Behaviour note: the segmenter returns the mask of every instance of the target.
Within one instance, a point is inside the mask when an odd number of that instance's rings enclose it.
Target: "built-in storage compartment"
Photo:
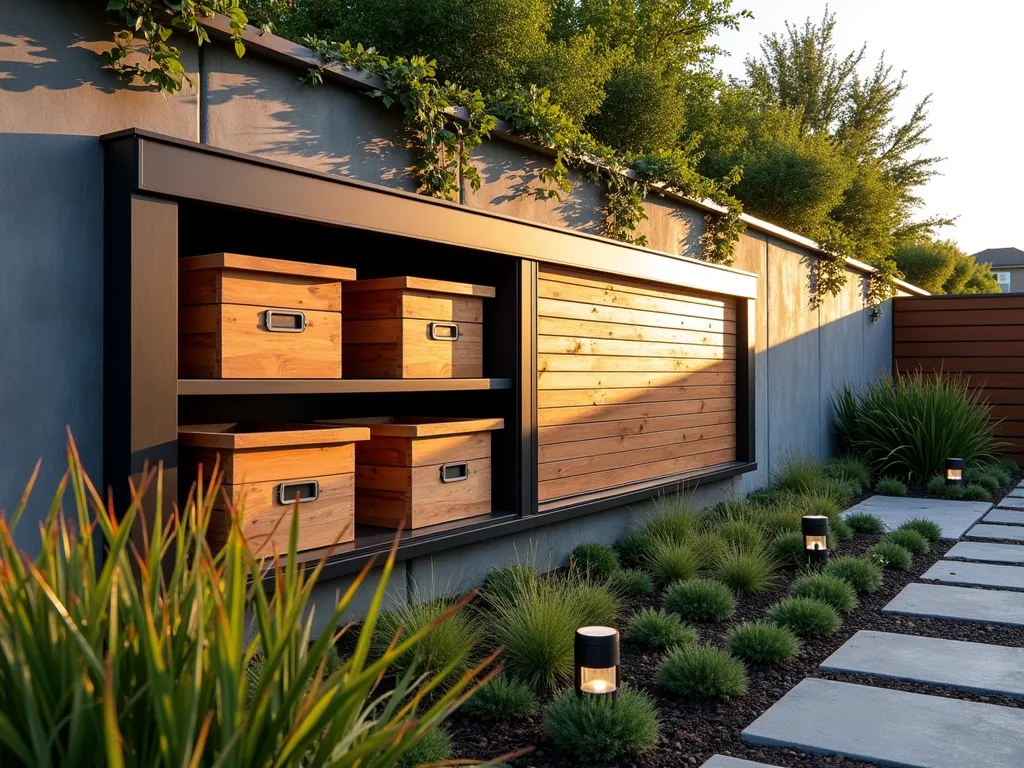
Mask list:
[[[244,536],[253,550],[261,555],[287,552],[291,525],[291,513],[297,504],[299,523],[298,550],[303,551],[353,541],[355,534],[355,444],[369,439],[371,433],[365,427],[294,424],[235,423],[180,427],[178,434],[181,466],[189,478],[197,477],[201,465],[205,477],[209,478],[216,466],[223,473],[222,490],[234,506],[242,511]],[[209,524],[208,535],[211,546],[218,547],[223,544],[232,521],[220,494],[215,502],[217,513]]]
[[[476,378],[483,376],[483,300],[495,297],[494,287],[440,280],[405,276],[348,282],[343,287],[345,304],[343,357],[346,376],[357,378]]]
[[[179,375],[184,378],[340,378],[342,374],[342,281],[355,280],[355,269],[225,253],[219,253],[179,259]]]
[[[491,510],[491,431],[503,429],[503,420],[499,418],[382,417],[344,421],[340,423],[369,427],[371,437],[356,449],[356,519],[358,523],[383,527],[415,529],[486,514]]]

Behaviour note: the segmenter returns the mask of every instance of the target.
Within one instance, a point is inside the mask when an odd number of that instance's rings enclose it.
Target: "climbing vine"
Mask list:
[[[179,92],[185,83],[194,84],[181,62],[182,51],[168,42],[174,30],[179,29],[195,36],[197,43],[201,45],[210,41],[207,31],[199,22],[199,18],[211,18],[217,12],[224,14],[230,21],[235,52],[240,58],[245,52],[242,36],[248,19],[240,6],[240,0],[107,0],[106,9],[119,17],[126,26],[114,34],[114,47],[100,55],[102,66],[108,67],[124,78],[141,77],[145,83],[171,94]],[[135,63],[131,54],[142,52],[146,55],[145,64]],[[137,36],[141,36],[145,44],[136,43]]]

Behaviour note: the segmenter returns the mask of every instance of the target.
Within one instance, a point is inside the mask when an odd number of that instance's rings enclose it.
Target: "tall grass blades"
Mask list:
[[[990,419],[990,409],[979,390],[972,390],[963,377],[951,375],[927,376],[918,371],[896,377],[887,376],[856,394],[845,388],[833,398],[836,436],[843,448],[864,457],[875,473],[909,477],[921,481],[942,470],[948,457],[957,456],[970,463],[984,463],[999,446],[996,441],[996,423]]]
[[[797,494],[811,493],[819,491],[826,479],[822,464],[813,458],[806,456],[791,456],[784,461],[780,469],[771,475],[772,486],[782,490]]]
[[[687,498],[677,495],[657,497],[654,502],[654,512],[644,520],[640,532],[660,541],[669,541],[676,544],[685,544],[697,530],[699,523],[699,515]]]
[[[471,659],[465,655],[465,649],[474,644],[479,629],[469,611],[456,612],[450,619],[437,626],[438,619],[451,613],[457,602],[451,598],[442,597],[418,603],[405,605],[399,609],[381,613],[371,638],[371,656],[382,657],[395,638],[404,639],[411,636],[423,628],[436,625],[435,629],[420,642],[413,653],[407,654],[396,662],[396,667],[405,670],[415,665],[416,671],[437,674],[449,669],[451,675],[457,678],[471,665]]]
[[[0,524],[0,765],[123,766],[221,766],[228,768],[280,765],[394,766],[429,735],[473,690],[487,661],[443,687],[451,666],[437,674],[412,672],[391,676],[400,659],[414,655],[423,641],[460,612],[460,603],[372,658],[370,645],[395,559],[394,550],[385,563],[361,633],[350,655],[339,664],[329,657],[337,636],[327,631],[313,640],[311,597],[327,558],[305,571],[297,559],[298,515],[291,513],[289,548],[275,568],[251,555],[242,534],[242,510],[226,504],[230,522],[223,550],[212,552],[205,537],[219,492],[218,482],[200,479],[180,511],[165,517],[163,472],[144,472],[125,510],[107,506],[82,469],[74,443],[69,443],[69,470],[61,482],[42,531],[40,554],[32,561],[15,547],[12,532],[25,506],[35,475],[15,513]],[[317,623],[337,627],[368,573],[369,566]],[[472,650],[467,646],[453,652],[453,664],[462,665]],[[60,506],[67,490],[74,508],[69,520]],[[103,541],[104,561],[96,561],[97,537]],[[144,511],[142,499],[153,499],[153,507]],[[384,690],[377,686],[385,675],[391,680]]]

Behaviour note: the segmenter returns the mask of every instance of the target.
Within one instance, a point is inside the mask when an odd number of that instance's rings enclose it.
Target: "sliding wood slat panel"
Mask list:
[[[538,283],[538,496],[540,503],[555,506],[584,494],[621,492],[630,486],[737,460],[737,309],[735,299],[687,291],[668,291],[657,285],[558,268],[541,268]]]
[[[894,369],[902,373],[918,370],[931,374],[961,374],[971,387],[980,388],[992,407],[993,418],[1002,420],[998,428],[1000,439],[1007,443],[1006,454],[1024,464],[1024,295],[986,295],[949,298],[908,297],[896,299],[894,303]]]

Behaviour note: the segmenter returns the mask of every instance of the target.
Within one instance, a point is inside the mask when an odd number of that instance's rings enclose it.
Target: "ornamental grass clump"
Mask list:
[[[799,532],[802,524],[801,520],[802,516],[799,509],[787,506],[783,506],[763,511],[762,526],[768,539],[773,540],[784,533]]]
[[[712,530],[707,530],[699,533],[691,539],[688,546],[697,556],[700,570],[705,572],[711,570],[715,564],[729,549],[728,544],[718,533]]]
[[[516,562],[491,571],[484,579],[481,589],[481,593],[485,600],[490,601],[497,599],[510,599],[514,597],[522,586],[530,584],[536,581],[540,578],[534,566]]]
[[[862,456],[876,474],[906,477],[919,481],[943,471],[947,457],[959,457],[972,464],[986,461],[997,448],[996,435],[998,420],[993,421],[982,391],[970,388],[966,379],[958,375],[926,375],[919,370],[908,374],[886,376],[856,394],[846,387],[833,398],[835,434],[842,450]]]
[[[333,658],[334,632],[312,637],[314,624],[340,627],[369,571],[369,565],[336,601],[314,617],[311,599],[329,554],[308,569],[299,566],[297,509],[286,511],[280,524],[289,527],[288,548],[271,574],[268,560],[255,557],[243,536],[243,510],[220,496],[217,470],[211,483],[202,475],[176,514],[165,518],[164,493],[176,495],[159,470],[141,473],[125,509],[108,504],[85,475],[74,442],[69,443],[69,470],[60,483],[42,532],[39,555],[33,560],[14,545],[14,534],[37,474],[12,514],[0,520],[0,723],[0,765],[127,766],[239,766],[358,765],[370,768],[392,768],[427,738],[489,676],[490,658],[454,680],[446,672],[400,671],[400,661],[415,656],[422,642],[464,611],[462,601],[432,623],[417,629],[375,658],[370,646],[395,560],[395,549],[385,560],[360,632],[345,660]],[[205,536],[217,503],[227,517],[224,546],[214,553]],[[460,666],[473,652],[468,644],[453,655],[452,666]],[[98,538],[106,557],[96,559]],[[70,504],[68,517],[61,508],[62,499]]]
[[[908,491],[907,487],[903,482],[896,478],[890,477],[883,477],[876,483],[875,490],[878,494],[896,497],[905,497]]]
[[[757,549],[747,551],[731,548],[717,560],[713,569],[714,578],[729,587],[735,593],[740,595],[761,592],[770,585],[778,563],[761,544]]]
[[[849,613],[858,607],[858,601],[855,588],[845,580],[837,576],[823,573],[808,573],[798,578],[791,586],[791,594],[795,597],[813,598],[828,604],[842,613]]]
[[[687,645],[670,649],[659,664],[655,678],[658,687],[668,692],[687,699],[725,699],[745,695],[747,691],[747,673],[744,663],[725,651],[709,646]]]
[[[964,480],[969,484],[977,484],[989,491],[994,491],[1004,484],[999,472],[994,471],[993,467],[990,465],[983,467],[970,467],[964,473]],[[1005,482],[1009,483],[1009,477]]]
[[[714,526],[714,532],[719,536],[729,549],[745,552],[755,552],[763,549],[764,541],[764,531],[761,525],[752,521],[741,519],[725,519]]]
[[[771,479],[772,487],[795,494],[807,494],[817,492],[823,487],[827,479],[822,463],[808,456],[792,456],[785,460],[780,469],[772,474]]]
[[[747,499],[749,502],[763,508],[772,508],[786,505],[790,500],[793,495],[789,492],[779,488],[769,487],[763,487],[755,490],[748,494]]]
[[[769,608],[765,617],[771,622],[789,629],[801,640],[808,640],[834,634],[838,631],[841,625],[840,614],[829,604],[816,599],[804,597],[790,597],[780,601]]]
[[[884,524],[880,517],[866,513],[854,513],[843,518],[848,526],[857,534],[862,534],[879,535],[884,533],[886,529]]]
[[[700,622],[716,622],[723,621],[731,617],[735,611],[735,599],[727,586],[715,580],[703,578],[671,583],[665,594],[663,604],[666,610],[679,616],[685,621]]]
[[[733,656],[749,664],[774,665],[790,660],[799,654],[801,647],[800,640],[791,630],[768,621],[751,621],[731,628],[726,635],[726,645]]]
[[[621,599],[611,590],[607,584],[598,584],[583,580],[577,580],[570,577],[567,587],[578,607],[582,625],[610,625],[615,623],[621,609]]]
[[[773,554],[781,564],[790,567],[807,565],[807,556],[803,534],[798,531],[783,534],[775,538],[771,546]]]
[[[596,580],[605,580],[620,567],[617,556],[612,548],[600,543],[593,542],[582,544],[573,549],[570,555],[570,567],[583,576]]]
[[[920,532],[910,529],[899,529],[886,535],[883,541],[892,542],[901,546],[910,552],[914,557],[926,554],[930,549],[929,541]]]
[[[909,571],[912,563],[912,553],[904,547],[894,541],[881,541],[873,545],[866,551],[865,555],[887,570]]]
[[[822,469],[826,477],[846,482],[856,486],[858,493],[871,487],[871,474],[870,469],[862,459],[851,457],[832,457],[825,462]]]
[[[448,674],[457,678],[469,667],[472,659],[465,657],[464,649],[473,644],[480,630],[469,611],[460,611],[441,624],[419,643],[414,653],[404,655],[394,666],[402,671],[416,666],[417,671],[438,675],[449,669]],[[404,606],[397,610],[382,612],[371,636],[371,654],[375,657],[383,656],[395,638],[402,640],[415,634],[425,627],[436,625],[440,618],[451,613],[457,602],[453,598],[442,597]]]
[[[975,501],[986,501],[990,499],[990,492],[983,486],[978,484],[970,483],[963,487],[963,491],[962,498],[966,500]]]
[[[859,557],[841,556],[830,559],[822,571],[823,574],[839,578],[851,585],[859,594],[874,593],[882,583],[884,578],[883,568],[879,563],[867,556]]]
[[[452,756],[453,748],[451,735],[442,727],[438,727],[431,731],[411,750],[395,763],[395,768],[414,768],[418,766],[450,760]]]
[[[463,706],[462,711],[473,717],[486,722],[501,723],[518,720],[536,714],[538,707],[537,697],[532,688],[505,675],[498,675],[482,686],[470,700]]]
[[[662,540],[656,546],[651,558],[648,563],[648,568],[657,584],[664,586],[676,581],[693,578],[701,566],[703,560],[691,544],[680,544],[667,540]]]
[[[659,649],[679,645],[696,644],[700,638],[693,628],[684,625],[678,616],[661,609],[646,608],[630,617],[625,636],[627,641],[643,647]]]
[[[612,573],[607,582],[608,589],[614,594],[625,599],[633,599],[651,594],[655,591],[652,577],[648,572],[640,570],[623,568]]]
[[[914,530],[923,536],[929,542],[933,543],[939,541],[942,536],[942,530],[939,524],[927,518],[917,517],[906,521],[899,526],[898,530]]]
[[[644,531],[634,531],[627,534],[616,542],[613,547],[622,568],[642,568],[646,567],[656,547],[657,541]]]
[[[678,496],[667,496],[656,498],[654,512],[643,521],[640,531],[658,541],[667,541],[677,544],[685,544],[696,533],[699,526],[699,515],[688,501]]]
[[[623,686],[615,700],[608,696],[578,696],[571,690],[562,691],[550,704],[545,714],[543,724],[545,732],[558,749],[582,765],[609,764],[621,764],[621,760],[643,754],[657,744],[660,736],[660,722],[653,700],[642,692]]]

